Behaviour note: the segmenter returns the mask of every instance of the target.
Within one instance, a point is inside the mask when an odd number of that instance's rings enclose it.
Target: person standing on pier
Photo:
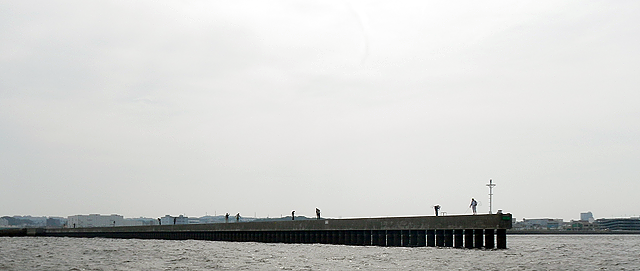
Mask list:
[[[435,216],[439,216],[439,209],[442,207],[439,205],[435,205],[434,208],[435,212]]]
[[[320,218],[320,209],[316,208],[316,212],[317,220],[321,219]]]
[[[225,216],[225,223],[228,223],[229,215],[229,213],[226,213]]]
[[[240,216],[240,215],[238,212],[235,217],[236,218],[236,222],[239,222]]]
[[[474,215],[478,214],[477,213],[477,208],[476,208],[478,203],[477,202],[473,197],[471,200],[470,208],[471,206]]]
[[[292,217],[292,220],[295,220],[295,211],[294,209],[291,213]]]

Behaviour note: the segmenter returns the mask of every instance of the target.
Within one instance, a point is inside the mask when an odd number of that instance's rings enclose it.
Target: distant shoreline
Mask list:
[[[630,234],[635,235],[640,234],[640,231],[604,231],[600,230],[594,231],[587,231],[555,230],[507,230],[507,235],[592,235],[596,234],[605,235],[616,234],[621,235]]]

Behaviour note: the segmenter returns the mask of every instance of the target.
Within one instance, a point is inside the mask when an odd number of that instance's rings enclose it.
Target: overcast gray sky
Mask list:
[[[352,217],[432,215],[435,203],[449,214],[466,214],[472,196],[481,202],[479,212],[489,212],[488,181],[494,179],[494,206],[517,217],[578,219],[580,212],[592,211],[596,218],[639,215],[640,166],[640,1],[348,1],[0,1],[0,215],[63,216],[94,213],[152,217],[183,214],[193,216],[225,213],[277,217],[291,213],[313,217],[316,206],[328,217]]]

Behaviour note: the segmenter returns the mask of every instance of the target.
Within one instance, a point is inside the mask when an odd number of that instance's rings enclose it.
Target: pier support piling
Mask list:
[[[469,249],[474,247],[473,243],[474,237],[474,230],[472,229],[465,229],[464,232],[465,238],[464,236],[465,242],[465,248],[469,248]]]
[[[436,246],[439,247],[444,247],[445,245],[445,231],[443,230],[436,230]]]
[[[435,247],[436,245],[436,235],[435,230],[428,230],[426,231],[427,237],[427,246],[430,247]]]
[[[474,232],[474,248],[482,248],[483,246],[483,229],[475,229]]]
[[[500,249],[506,249],[507,247],[507,242],[506,229],[497,229],[497,248]]]
[[[401,230],[401,246],[408,247],[406,246],[410,246],[410,231],[408,230]]]
[[[465,231],[458,229],[456,230],[454,230],[454,247],[457,248],[462,248],[463,246],[463,232]]]
[[[417,231],[417,245],[418,247],[422,247],[426,246],[426,231],[424,230],[421,230]]]
[[[453,235],[453,230],[446,230],[444,231],[445,237],[445,247],[453,247],[454,236]]]
[[[485,229],[485,248],[489,249],[493,249],[495,247],[494,236],[494,230],[492,229]]]

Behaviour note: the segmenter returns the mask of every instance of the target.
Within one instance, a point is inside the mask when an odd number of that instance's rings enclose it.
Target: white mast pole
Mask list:
[[[485,186],[488,186],[490,188],[489,197],[489,205],[490,211],[489,209],[489,214],[492,214],[492,197],[493,195],[492,190],[496,185],[497,184],[493,184],[491,179],[490,178],[490,183]]]

